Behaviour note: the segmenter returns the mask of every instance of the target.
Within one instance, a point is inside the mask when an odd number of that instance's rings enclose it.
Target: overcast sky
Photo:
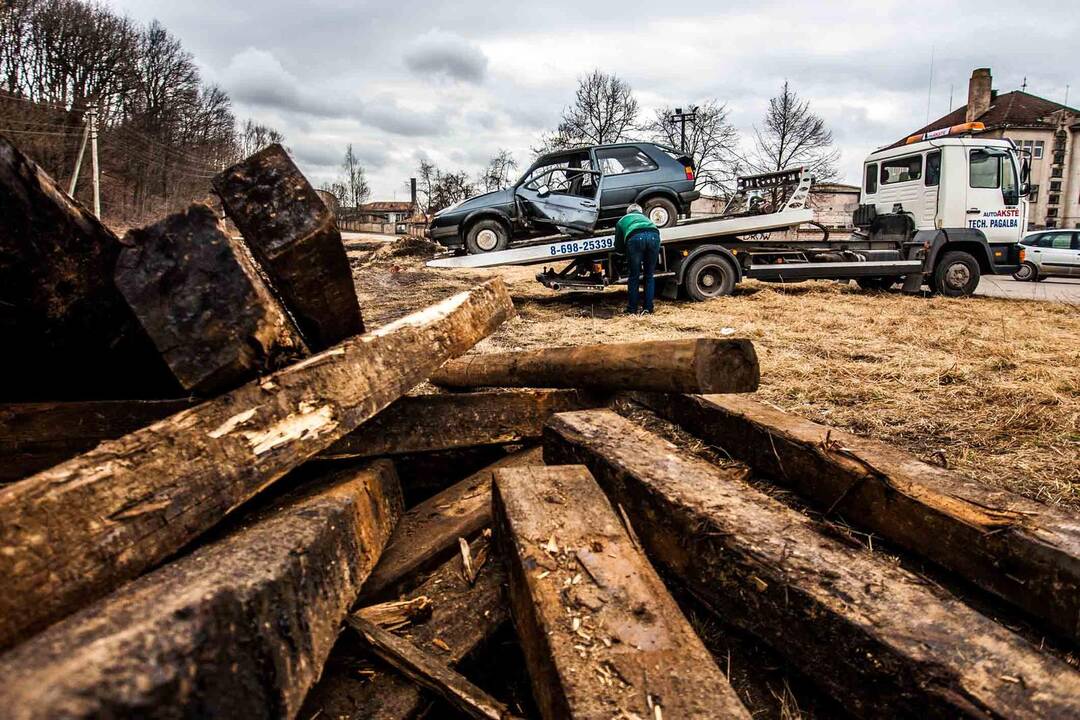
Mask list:
[[[334,179],[346,143],[351,143],[367,169],[376,199],[407,198],[407,183],[421,157],[428,157],[444,169],[478,171],[499,148],[510,148],[520,164],[527,164],[539,133],[553,128],[582,75],[597,67],[629,81],[646,113],[660,104],[687,105],[712,97],[727,104],[734,125],[749,138],[768,102],[785,80],[829,123],[840,151],[843,180],[856,181],[864,154],[926,124],[928,101],[932,120],[964,102],[972,68],[991,66],[996,90],[1017,90],[1026,76],[1029,92],[1062,102],[1071,82],[1073,107],[1080,102],[1077,50],[1080,24],[1070,2],[1044,3],[877,1],[873,3],[775,2],[723,3],[713,0],[655,3],[544,0],[527,2],[401,0],[377,2],[318,0],[109,0],[114,7],[145,23],[157,17],[193,53],[207,81],[221,85],[233,97],[235,113],[281,129],[301,169],[317,184]]]

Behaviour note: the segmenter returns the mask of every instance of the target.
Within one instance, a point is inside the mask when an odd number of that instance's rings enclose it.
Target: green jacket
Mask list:
[[[626,254],[626,241],[634,232],[645,229],[658,230],[655,225],[646,215],[639,213],[632,213],[623,216],[618,222],[615,227],[614,248],[617,253]]]

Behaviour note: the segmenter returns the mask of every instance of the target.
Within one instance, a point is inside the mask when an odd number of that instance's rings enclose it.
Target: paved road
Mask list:
[[[983,276],[974,294],[1002,298],[1065,302],[1080,305],[1080,278],[1053,278],[1040,282],[1019,282],[1008,276]]]

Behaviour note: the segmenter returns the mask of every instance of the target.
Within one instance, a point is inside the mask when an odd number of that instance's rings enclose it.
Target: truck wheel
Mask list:
[[[479,254],[507,249],[509,242],[509,234],[505,226],[497,220],[485,219],[474,223],[470,228],[466,236],[466,247],[469,254]]]
[[[733,291],[737,278],[736,271],[728,261],[718,254],[706,254],[693,260],[688,268],[684,277],[684,286],[688,297],[695,301],[703,301],[721,296],[730,295]]]
[[[1038,274],[1037,268],[1031,262],[1024,262],[1013,275],[1013,278],[1018,281],[1036,281]]]
[[[975,291],[980,279],[980,269],[978,263],[973,256],[966,252],[958,251],[952,251],[946,253],[938,263],[934,271],[934,286],[936,291],[947,297],[958,297],[969,296]]]
[[[676,224],[678,217],[678,212],[674,204],[668,199],[661,197],[655,197],[648,200],[644,203],[643,208],[644,214],[659,228],[664,228],[672,226]]]

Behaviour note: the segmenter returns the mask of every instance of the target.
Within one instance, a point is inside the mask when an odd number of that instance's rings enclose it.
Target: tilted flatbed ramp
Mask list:
[[[610,252],[614,249],[614,235],[604,235],[578,239],[565,239],[554,242],[513,248],[495,252],[439,258],[428,262],[426,266],[437,268],[481,268],[498,266],[539,264],[553,261]],[[660,230],[661,244],[737,236],[791,227],[814,221],[814,212],[809,209],[796,209],[770,214],[728,218],[695,223],[691,222]]]

